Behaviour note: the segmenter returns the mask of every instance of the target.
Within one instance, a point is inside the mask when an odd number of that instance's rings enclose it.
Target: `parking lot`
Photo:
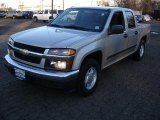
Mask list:
[[[48,24],[42,22],[34,23],[33,24],[32,20],[18,19],[13,20],[11,19],[0,19],[0,120],[81,120],[147,120],[160,120],[160,34],[151,34],[151,39],[149,44],[146,48],[146,52],[145,56],[143,60],[138,62],[131,59],[132,58],[127,58],[109,67],[102,72],[102,77],[100,81],[97,89],[94,94],[88,97],[82,97],[77,94],[77,92],[73,91],[57,90],[53,88],[37,84],[33,84],[23,81],[16,80],[13,76],[9,74],[9,73],[4,66],[4,57],[7,52],[7,41],[10,35],[23,30],[41,26]],[[160,32],[160,22],[152,22],[151,25],[152,33],[156,32]]]

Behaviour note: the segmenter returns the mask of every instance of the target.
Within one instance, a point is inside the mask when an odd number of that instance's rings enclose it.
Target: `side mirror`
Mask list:
[[[114,34],[122,34],[124,31],[124,27],[121,25],[114,25],[109,29],[108,33],[109,35]]]

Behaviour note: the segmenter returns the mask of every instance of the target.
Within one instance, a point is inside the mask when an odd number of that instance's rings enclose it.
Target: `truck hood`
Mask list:
[[[83,40],[86,40],[86,38],[95,35],[99,33],[93,32],[81,31],[69,29],[59,28],[51,27],[47,26],[43,26],[45,27],[42,27],[26,30],[15,34],[11,36],[12,39],[16,42],[17,42],[25,44],[39,47],[48,48],[65,48],[70,47],[75,44],[78,43]]]

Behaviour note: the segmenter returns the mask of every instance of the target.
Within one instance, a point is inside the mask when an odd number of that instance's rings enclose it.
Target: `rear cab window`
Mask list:
[[[127,21],[128,27],[129,29],[133,29],[136,28],[136,24],[134,16],[132,12],[130,11],[125,11],[125,13]]]

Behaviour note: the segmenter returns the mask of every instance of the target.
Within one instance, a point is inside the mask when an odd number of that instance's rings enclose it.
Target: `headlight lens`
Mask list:
[[[52,66],[54,68],[64,70],[67,68],[67,62],[65,61],[50,61],[50,66]]]
[[[13,46],[14,44],[14,42],[12,38],[9,38],[9,39],[8,43]]]
[[[48,53],[49,55],[53,55],[64,56],[70,56],[75,54],[77,52],[75,50],[71,49],[50,49]]]
[[[46,69],[57,70],[67,71],[71,70],[73,62],[74,57],[67,59],[48,59],[46,60],[45,67]]]
[[[77,52],[73,49],[51,49],[48,51],[48,55],[54,55],[56,56],[52,57],[46,59],[45,68],[48,69],[58,70],[67,71],[71,70],[74,58],[74,56],[76,53]]]
[[[11,55],[13,55],[13,51],[10,46],[8,46],[8,50],[7,50],[9,55],[13,56]],[[9,38],[8,44],[12,46],[14,46],[14,40],[13,42],[12,38]]]

